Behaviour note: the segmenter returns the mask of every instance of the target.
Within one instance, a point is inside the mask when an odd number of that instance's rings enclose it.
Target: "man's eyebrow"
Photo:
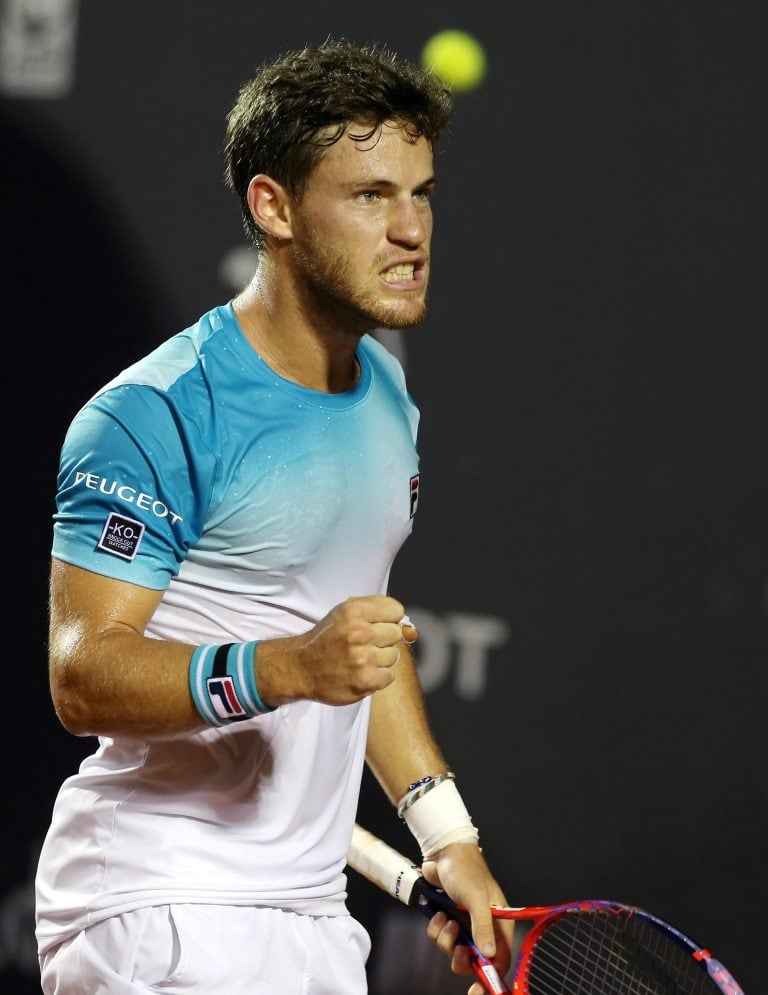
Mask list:
[[[371,178],[367,179],[351,180],[343,185],[351,190],[371,189],[374,188],[386,190],[394,190],[398,189],[399,185],[393,181],[382,178]],[[418,191],[428,189],[432,189],[436,184],[436,176],[432,175],[420,183],[416,185],[413,189]]]
[[[416,190],[420,190],[431,189],[435,187],[437,182],[435,174],[433,174],[415,188]]]

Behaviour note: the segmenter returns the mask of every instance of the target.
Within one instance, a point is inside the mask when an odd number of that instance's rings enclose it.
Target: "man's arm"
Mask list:
[[[394,668],[396,678],[387,687],[373,695],[366,758],[370,769],[392,803],[396,806],[413,783],[429,776],[434,777],[448,769],[445,759],[431,732],[413,657],[408,644],[404,641],[400,646],[400,657]],[[427,880],[445,890],[453,899],[467,908],[470,915],[472,936],[479,949],[493,961],[500,974],[505,974],[510,964],[513,923],[492,919],[489,910],[491,904],[508,904],[501,889],[491,874],[480,849],[475,843],[450,843],[423,862],[422,870]],[[429,923],[428,935],[452,960],[452,969],[459,974],[472,974],[467,947],[456,945],[459,924],[439,912]],[[483,987],[478,982],[470,988],[471,995],[482,995]]]
[[[372,698],[366,758],[369,767],[389,799],[395,807],[406,793],[410,784],[426,776],[435,775],[446,769],[446,761],[431,732],[413,657],[409,644],[404,640],[398,645],[400,655],[393,669],[395,678],[389,686]],[[405,635],[416,637],[415,627],[405,628]]]
[[[65,728],[75,735],[169,736],[201,728],[203,723],[193,704],[185,680],[194,646],[146,638],[143,633],[162,596],[162,592],[108,578],[54,559],[51,566],[50,583],[49,668],[51,693],[56,712]]]
[[[50,684],[54,706],[63,725],[74,735],[118,735],[145,739],[170,737],[206,727],[196,708],[189,688],[189,664],[196,646],[188,643],[149,638],[143,634],[162,597],[162,592],[119,581],[54,559],[51,566],[49,652]],[[387,686],[391,681],[401,635],[402,605],[391,597],[349,598],[304,634],[260,642],[255,656],[256,682],[263,700],[269,707],[304,698],[332,704],[348,704]]]

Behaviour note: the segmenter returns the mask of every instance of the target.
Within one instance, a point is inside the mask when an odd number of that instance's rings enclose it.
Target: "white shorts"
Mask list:
[[[367,988],[365,966],[371,946],[367,931],[351,916],[313,917],[275,909],[187,904],[144,908],[107,919],[88,928],[50,951],[41,961],[42,988],[45,995],[132,995],[156,992],[165,995],[365,995]]]

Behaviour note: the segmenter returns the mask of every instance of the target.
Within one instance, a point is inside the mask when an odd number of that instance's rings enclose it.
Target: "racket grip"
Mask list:
[[[408,862],[402,855],[359,825],[355,824],[347,860],[352,868],[405,905],[410,905],[417,884],[422,878],[420,870],[414,865]]]

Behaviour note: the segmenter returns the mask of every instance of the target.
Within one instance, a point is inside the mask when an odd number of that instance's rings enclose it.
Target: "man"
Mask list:
[[[261,67],[230,111],[226,140],[227,180],[241,201],[245,225],[261,254],[255,279],[234,301],[214,309],[108,384],[75,417],[62,448],[51,569],[50,671],[53,700],[63,726],[76,735],[99,735],[99,749],[61,786],[37,878],[37,930],[45,995],[91,992],[208,992],[226,995],[361,995],[369,937],[347,912],[344,873],[364,759],[421,844],[426,875],[470,909],[474,939],[503,972],[509,965],[509,935],[492,923],[487,906],[505,899],[482,858],[474,827],[429,730],[409,645],[418,635],[387,586],[392,561],[411,529],[418,490],[417,413],[397,361],[366,333],[379,326],[406,328],[424,316],[430,259],[433,146],[450,113],[449,95],[434,78],[383,51],[340,41],[297,52]],[[460,973],[471,973],[466,947],[456,946],[456,927],[439,914],[427,930]]]

